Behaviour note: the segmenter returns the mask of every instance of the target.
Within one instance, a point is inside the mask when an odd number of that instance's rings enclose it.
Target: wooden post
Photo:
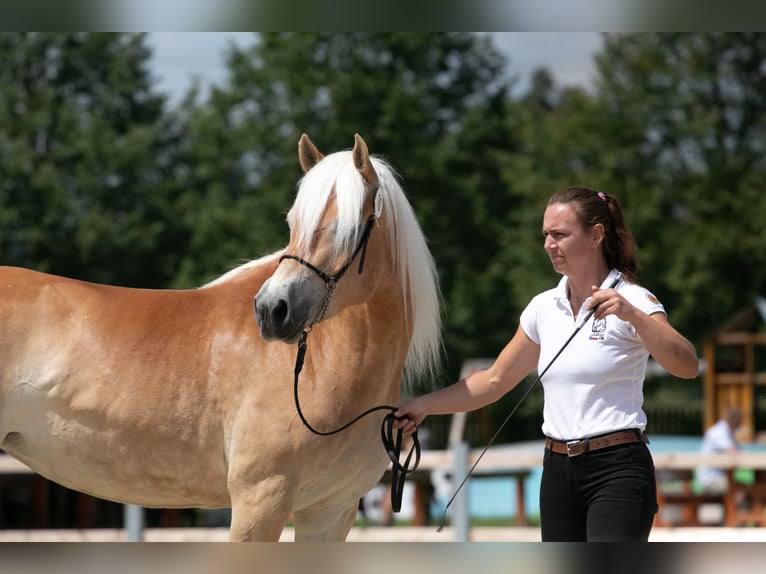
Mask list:
[[[718,420],[717,404],[716,371],[715,351],[716,343],[715,338],[711,336],[705,340],[703,348],[703,354],[706,364],[703,380],[704,411],[703,432]]]

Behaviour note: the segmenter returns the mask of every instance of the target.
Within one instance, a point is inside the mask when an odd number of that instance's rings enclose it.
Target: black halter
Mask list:
[[[371,232],[376,221],[376,217],[373,213],[368,220],[359,242],[351,256],[335,275],[329,275],[308,261],[299,256],[290,254],[285,254],[280,257],[279,264],[285,259],[291,259],[296,261],[313,271],[316,274],[324,281],[327,289],[327,293],[318,314],[303,333],[309,332],[315,325],[323,320],[329,307],[330,302],[335,289],[339,281],[350,267],[356,258],[361,253],[359,264],[358,273],[362,273],[366,255],[367,246]]]
[[[298,393],[299,376],[304,363],[307,346],[307,337],[312,328],[324,319],[337,284],[353,263],[357,256],[361,256],[357,273],[362,274],[366,255],[366,251],[371,232],[376,222],[376,217],[373,213],[368,220],[359,242],[349,259],[335,275],[330,275],[301,257],[290,254],[281,255],[280,262],[285,259],[292,259],[310,269],[324,281],[327,288],[327,294],[319,312],[312,322],[304,329],[299,340],[294,373],[294,401],[298,415],[305,427],[314,434],[321,436],[330,436],[341,432],[371,413],[382,410],[390,411],[383,419],[381,427],[381,438],[385,449],[392,464],[391,495],[392,508],[394,512],[400,512],[404,485],[407,475],[416,470],[419,464],[421,451],[416,431],[412,434],[413,444],[403,464],[400,461],[403,434],[401,429],[398,430],[394,439],[393,424],[397,407],[389,405],[381,405],[370,408],[338,428],[328,431],[321,431],[312,426],[305,417],[301,408]],[[414,465],[409,466],[414,453],[415,457]]]

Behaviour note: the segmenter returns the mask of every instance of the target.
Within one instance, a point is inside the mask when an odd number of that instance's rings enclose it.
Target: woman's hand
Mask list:
[[[393,429],[402,429],[404,436],[413,434],[417,430],[417,426],[420,425],[428,414],[425,408],[425,399],[422,397],[417,397],[400,404],[397,411],[394,414],[395,419],[393,425]]]
[[[594,319],[599,320],[611,314],[615,315],[622,320],[628,321],[639,312],[636,307],[627,301],[622,295],[612,288],[608,289],[601,289],[594,285],[592,288],[593,294],[590,302],[588,306],[588,310],[594,309]]]

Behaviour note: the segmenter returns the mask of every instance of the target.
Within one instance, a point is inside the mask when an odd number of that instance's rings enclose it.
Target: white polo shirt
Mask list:
[[[632,325],[612,314],[596,322],[592,316],[583,326],[542,378],[544,393],[544,419],[542,430],[547,437],[560,440],[571,440],[590,437],[618,430],[633,428],[646,429],[646,416],[642,409],[643,399],[643,383],[649,354]],[[575,330],[575,320],[567,295],[567,277],[563,277],[557,287],[535,296],[521,314],[520,325],[529,338],[541,347],[537,371],[541,373]],[[632,304],[649,315],[659,312],[665,313],[664,307],[651,292],[640,286],[623,280],[614,288]],[[604,283],[604,287],[611,284],[617,272],[612,270]],[[584,316],[589,299],[584,302],[578,317]]]

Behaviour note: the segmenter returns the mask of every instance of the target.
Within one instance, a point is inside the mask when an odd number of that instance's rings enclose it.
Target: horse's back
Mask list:
[[[224,411],[241,399],[225,396],[238,388],[226,386],[226,377],[248,372],[251,356],[240,372],[223,340],[236,340],[246,347],[254,337],[231,334],[248,318],[251,304],[241,311],[241,321],[236,309],[245,305],[252,295],[231,293],[225,287],[184,291],[133,289],[95,284],[19,268],[1,267],[0,272],[0,442],[3,448],[42,474],[65,485],[99,496],[149,505],[176,506],[227,506]]]

